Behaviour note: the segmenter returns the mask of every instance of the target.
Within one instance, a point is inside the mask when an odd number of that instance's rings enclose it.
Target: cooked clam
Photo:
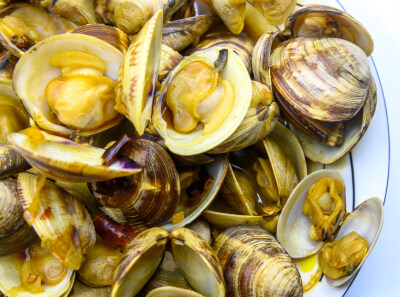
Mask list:
[[[58,15],[62,16],[80,26],[87,24],[93,24],[98,22],[95,13],[95,5],[94,7],[95,0],[57,0],[55,1],[47,0],[40,1],[40,5],[44,7],[50,11]]]
[[[198,51],[182,60],[168,75],[161,85],[160,95],[155,104],[152,119],[152,123],[159,134],[164,137],[166,146],[174,153],[184,155],[196,155],[210,150],[226,140],[237,128],[244,117],[251,101],[251,82],[248,73],[239,57],[230,50],[212,49]],[[189,78],[194,80],[193,84],[187,85],[186,82]]]
[[[76,133],[80,135],[92,135],[116,125],[124,118],[114,110],[115,100],[115,84],[120,63],[122,62],[123,54],[113,46],[97,38],[81,34],[63,34],[48,38],[31,48],[18,62],[15,68],[13,78],[13,85],[16,92],[30,116],[41,129],[64,135],[70,135]]]
[[[179,200],[179,194],[180,190],[177,170],[172,160],[164,149],[155,143],[147,140],[141,139],[134,140],[128,139],[124,144],[124,149],[118,154],[127,157],[141,165],[143,169],[140,173],[123,178],[109,179],[101,182],[93,183],[90,186],[92,192],[98,203],[104,212],[117,222],[127,224],[133,226],[144,225],[150,227],[160,225],[165,223],[171,218],[177,207]]]
[[[18,57],[22,56],[26,50],[30,48],[34,44],[51,36],[64,33],[74,28],[76,25],[57,15],[49,14],[42,8],[38,6],[26,3],[11,3],[0,10],[0,42],[13,54]]]
[[[302,258],[316,253],[323,245],[325,240],[334,233],[345,213],[345,185],[342,176],[336,171],[323,169],[315,172],[309,175],[299,183],[291,195],[282,211],[278,224],[277,233],[277,238],[292,258]]]
[[[83,262],[88,249],[96,243],[95,230],[90,215],[82,204],[68,193],[60,188],[54,183],[45,178],[29,173],[20,173],[18,177],[18,193],[21,204],[25,212],[24,217],[29,224],[32,225],[42,241],[42,245],[47,248],[62,265],[76,270],[79,269]]]
[[[0,145],[0,179],[7,178],[13,174],[18,173],[24,171],[30,167],[29,163],[25,160],[23,156],[10,145]]]
[[[21,153],[30,164],[41,172],[50,177],[66,181],[83,182],[91,182],[105,180],[134,174],[140,172],[140,166],[131,160],[118,158],[108,166],[104,165],[104,160],[102,157],[106,150],[84,144],[80,144],[64,138],[52,135],[42,131],[35,127],[31,127],[17,133],[11,133],[8,138],[10,142],[17,151]],[[57,155],[53,154],[57,151]]]
[[[0,180],[0,208],[2,211],[0,217],[0,256],[4,256],[13,254],[25,249],[37,239],[37,236],[35,232],[26,222],[23,217],[23,210],[19,201],[17,190],[17,180]]]
[[[0,290],[8,296],[23,297],[32,297],[36,296],[43,297],[57,297],[61,296],[66,297],[71,289],[74,281],[75,275],[74,271],[63,266],[49,252],[46,248],[41,247],[40,244],[34,244],[26,250],[16,254],[0,258]]]
[[[79,280],[75,280],[75,281],[70,294],[67,296],[72,297],[109,297],[110,295],[110,286],[97,288],[92,287],[82,284]]]
[[[220,260],[227,288],[227,294],[230,296],[260,296],[303,296],[303,290],[300,275],[288,254],[275,238],[266,231],[259,227],[247,226],[243,225],[229,228],[220,234],[213,245],[217,255]]]
[[[265,0],[249,0],[264,16],[268,22],[273,25],[278,25],[283,24],[290,13],[295,9],[297,1],[293,0],[279,0],[275,1]]]
[[[240,34],[243,29],[245,16],[246,6],[246,0],[211,0],[212,7],[213,7],[218,15],[222,20],[229,30],[234,34]]]
[[[194,291],[182,288],[169,286],[164,286],[166,287],[161,287],[153,290],[149,292],[146,296],[147,297],[204,297],[203,295],[199,294]]]

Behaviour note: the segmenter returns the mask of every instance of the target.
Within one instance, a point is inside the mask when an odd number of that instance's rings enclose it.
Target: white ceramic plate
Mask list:
[[[369,58],[371,69],[377,85],[378,102],[375,114],[366,133],[356,147],[343,159],[333,164],[323,167],[328,168],[335,169],[341,172],[345,180],[346,185],[347,209],[349,212],[362,202],[372,197],[378,197],[385,203],[389,175],[390,153],[389,124],[388,120],[385,99],[378,72],[374,63],[373,56]],[[333,287],[327,284],[324,275],[313,288],[304,294],[305,297],[335,296],[334,297],[344,296],[354,280],[354,278],[340,287]],[[330,5],[346,11],[339,0],[318,0],[314,1],[306,0],[299,0],[299,5],[304,5],[314,3],[318,3]],[[304,273],[298,265],[299,270],[306,282],[307,275],[309,276],[314,272]],[[314,265],[309,263],[307,268],[311,268]]]

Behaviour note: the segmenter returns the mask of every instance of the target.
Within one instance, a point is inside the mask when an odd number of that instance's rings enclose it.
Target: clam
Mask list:
[[[94,7],[95,0],[58,0],[54,1],[48,0],[44,0],[40,2],[41,6],[58,15],[62,16],[76,24],[82,26],[86,24],[90,24],[97,23],[97,19],[95,15],[95,5]]]
[[[17,133],[11,133],[9,136],[9,141],[17,151],[21,153],[30,164],[41,172],[50,177],[66,181],[81,182],[89,182],[105,180],[134,174],[140,172],[140,167],[131,160],[118,158],[108,166],[104,165],[104,160],[102,157],[106,150],[91,146],[77,143],[59,136],[54,136],[42,131],[35,127],[31,127]],[[53,152],[57,152],[56,156]]]
[[[81,34],[63,34],[48,38],[32,47],[18,62],[15,68],[13,78],[13,85],[25,108],[34,121],[41,129],[55,133],[65,135],[77,134],[82,135],[91,135],[107,129],[118,124],[124,118],[114,110],[115,100],[115,84],[119,66],[123,58],[123,54],[113,46],[97,38]]]
[[[2,128],[0,135],[0,144],[7,144],[7,135],[12,132],[17,132],[29,126],[29,117],[26,112],[19,99],[15,93],[12,86],[12,81],[9,79],[1,78],[0,81],[0,123]]]
[[[104,243],[101,239],[97,238],[95,245],[90,248],[87,253],[86,258],[79,270],[77,272],[78,277],[80,281],[89,286],[94,287],[101,287],[110,286],[112,283],[114,271],[122,258],[122,254],[117,248],[113,248]]]
[[[200,38],[210,27],[215,21],[216,17],[212,15],[201,15],[188,18],[172,21],[164,25],[162,32],[162,42],[176,51],[181,51],[189,46],[193,44],[197,44]]]
[[[243,296],[303,296],[302,282],[299,273],[291,259],[284,249],[275,238],[266,231],[259,227],[242,225],[229,228],[220,234],[216,239],[214,245],[214,249],[221,263],[223,273],[227,289],[227,295],[236,297]]]
[[[290,31],[292,37],[300,37],[304,36],[313,37],[334,37],[347,40],[359,46],[365,53],[368,57],[372,53],[374,45],[373,46],[373,41],[369,33],[361,23],[345,12],[339,9],[330,6],[318,4],[313,4],[309,5],[306,5],[296,10],[287,18],[285,25],[285,29]]]
[[[105,181],[90,184],[91,190],[98,203],[104,212],[116,221],[120,223],[126,223],[132,226],[143,225],[150,227],[166,223],[174,213],[179,201],[179,194],[180,190],[177,170],[172,160],[164,149],[155,143],[147,140],[142,139],[132,140],[128,139],[125,144],[119,155],[127,157],[141,165],[143,169],[140,173],[123,178],[109,179]]]
[[[10,175],[24,171],[30,167],[30,166],[21,154],[9,145],[0,145],[0,180],[9,177]]]
[[[279,27],[270,24],[259,10],[257,10],[249,1],[246,7],[244,23],[244,32],[251,38],[256,41],[266,32],[275,32],[279,30]]]
[[[228,29],[234,34],[240,34],[243,29],[245,16],[246,6],[246,0],[211,0],[212,7],[213,7],[218,15],[222,20]]]
[[[244,34],[236,35],[228,31],[224,28],[216,27],[216,28],[208,31],[201,39],[199,43],[195,48],[194,51],[210,48],[227,48],[233,51],[241,58],[249,72],[251,71],[251,62],[252,54],[254,46],[254,41],[248,37]]]
[[[161,84],[160,95],[155,102],[152,122],[156,130],[165,140],[165,144],[171,152],[183,155],[196,155],[211,150],[230,137],[237,128],[244,117],[251,101],[251,82],[248,73],[239,57],[230,50],[213,48],[196,52],[180,61],[178,65],[171,71]],[[191,85],[184,84],[189,79],[195,79]],[[184,98],[191,98],[185,101]]]
[[[369,255],[378,239],[383,223],[383,206],[382,201],[378,198],[374,197],[367,200],[362,203],[353,211],[347,215],[336,236],[337,241],[343,241],[340,247],[334,251],[336,242],[327,243],[324,247],[324,249],[319,255],[319,264],[326,276],[327,282],[333,286],[340,286],[352,278],[359,270]],[[332,275],[328,272],[331,268],[331,261],[339,264],[334,269],[342,270],[338,275],[343,275],[338,277],[336,270]],[[343,240],[348,237],[353,235],[356,239],[346,241]],[[331,257],[330,261],[326,261],[325,254]],[[361,248],[360,242],[365,241]],[[341,260],[337,261],[337,257],[341,257]]]
[[[117,91],[117,102],[115,109],[126,116],[133,124],[140,135],[143,135],[144,131],[151,116],[153,99],[155,88],[155,84],[157,79],[161,53],[161,41],[163,13],[160,9],[146,24],[137,35],[129,47],[122,63],[118,74]]]
[[[94,227],[89,214],[83,205],[69,194],[50,181],[30,173],[20,173],[18,177],[18,193],[21,204],[25,212],[24,217],[29,224],[32,225],[42,241],[42,245],[48,249],[60,262],[64,266],[77,270],[82,264],[89,248],[94,245],[96,239]]]
[[[0,290],[8,296],[23,297],[32,297],[36,296],[43,297],[56,297],[60,296],[64,297],[68,296],[74,282],[75,274],[73,270],[64,267],[44,248],[37,244],[33,244],[26,250],[16,254],[0,258]]]
[[[65,33],[75,27],[76,25],[65,19],[59,16],[49,14],[42,8],[38,6],[26,3],[11,3],[0,10],[0,41],[11,53],[18,57],[22,56],[26,50],[36,43],[54,35]]]
[[[359,113],[353,118],[345,123],[345,134],[342,145],[338,147],[330,146],[320,141],[319,141],[305,133],[295,125],[289,124],[290,129],[296,136],[300,142],[303,148],[305,156],[312,161],[324,164],[330,164],[340,159],[358,143],[367,130],[376,108],[377,102],[377,94],[375,81],[372,80],[368,90],[368,93],[363,106]]]
[[[203,295],[199,294],[194,291],[182,288],[177,287],[165,286],[166,287],[161,287],[153,290],[149,292],[146,296],[147,297],[204,297]]]
[[[263,0],[250,0],[250,3],[254,5],[264,16],[266,18],[267,22],[273,25],[278,25],[283,24],[291,12],[295,9],[297,1],[293,0],[281,0],[277,1]]]
[[[182,273],[193,288],[197,288],[200,293],[206,296],[224,296],[225,290],[223,279],[219,263],[211,247],[198,235],[189,229],[181,228],[176,229],[170,234],[162,228],[156,227],[141,232],[130,244],[114,276],[114,281],[111,294],[112,297],[123,296],[135,296],[150,278],[161,261],[164,254],[164,250],[169,237],[171,238],[171,248],[173,257],[177,266]]]
[[[131,35],[138,32],[145,24],[152,17],[160,10],[163,10],[164,18],[168,20],[172,15],[176,11],[187,1],[183,0],[142,0],[138,1],[128,0],[97,0],[95,5],[96,15],[101,22],[108,24],[115,24],[120,29],[126,33]]]
[[[329,238],[334,233],[345,213],[345,186],[343,178],[337,171],[324,169],[315,172],[309,175],[299,183],[291,195],[282,211],[278,224],[277,231],[277,238],[289,255],[293,258],[303,258],[315,254],[323,245],[325,240]],[[319,228],[314,228],[310,218],[302,212],[305,201],[312,197],[316,197],[317,201],[321,199],[319,204],[323,205],[322,201],[327,201],[327,205],[335,205],[335,209],[324,215],[325,220],[322,226],[318,223]],[[340,186],[336,190],[330,185],[316,187],[317,192],[311,196],[308,192],[311,186],[323,178],[330,178],[337,181]],[[337,201],[333,202],[332,194],[329,193],[330,190],[335,191],[340,194],[341,204]],[[321,238],[310,239],[310,235],[314,232],[324,232]],[[325,225],[328,229],[318,229]],[[314,217],[314,220],[321,217]],[[319,210],[321,215],[323,211]],[[337,206],[341,206],[338,210]]]
[[[196,171],[181,171],[180,178],[180,186],[181,190],[180,195],[180,201],[176,209],[174,216],[180,216],[179,220],[173,217],[166,223],[162,227],[167,230],[171,231],[177,228],[185,226],[197,219],[203,212],[214,200],[222,184],[226,174],[228,165],[227,154],[216,156],[215,161],[204,165]],[[185,176],[189,179],[185,181]]]
[[[13,254],[25,249],[37,239],[36,233],[26,222],[23,217],[23,210],[20,203],[17,192],[17,180],[0,180],[0,208],[2,211],[0,217],[0,256],[4,256]]]

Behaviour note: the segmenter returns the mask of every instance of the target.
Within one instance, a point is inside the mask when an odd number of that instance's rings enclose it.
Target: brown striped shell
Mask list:
[[[220,234],[215,241],[214,248],[220,260],[226,284],[228,296],[240,297],[249,296],[255,297],[278,296],[303,296],[302,282],[299,273],[296,268],[291,259],[276,239],[262,228],[242,225],[242,226],[231,227]]]
[[[30,166],[21,154],[9,145],[0,145],[0,179],[6,178],[11,175],[17,173],[21,172],[29,168]]]
[[[19,201],[17,191],[17,180],[0,180],[0,207],[1,211],[0,216],[0,256],[10,255],[18,252],[28,247],[33,241],[37,239],[37,236],[33,228],[29,226],[23,217],[23,210]]]
[[[161,147],[155,143],[144,139],[131,140],[124,150],[123,155],[140,164],[143,169],[141,173],[121,178],[107,180],[102,182],[92,183],[90,187],[96,200],[104,212],[114,220],[122,224],[128,224],[132,226],[143,225],[150,227],[166,223],[174,213],[179,201],[180,186],[178,172],[172,160],[166,151]]]

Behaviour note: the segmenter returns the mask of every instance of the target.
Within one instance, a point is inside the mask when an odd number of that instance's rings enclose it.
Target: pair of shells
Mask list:
[[[253,69],[255,78],[273,88],[275,95],[280,103],[283,112],[292,123],[291,127],[303,145],[306,156],[314,161],[326,164],[334,162],[346,154],[359,140],[365,132],[374,113],[376,102],[376,88],[372,78],[367,58],[373,48],[373,43],[369,34],[360,23],[347,14],[335,8],[321,5],[308,5],[296,11],[288,17],[285,27],[285,31],[274,33],[265,33],[256,44],[253,55]]]
[[[189,229],[183,228],[176,229],[170,233],[164,229],[157,227],[146,230],[142,232],[131,241],[114,275],[114,280],[111,293],[111,297],[128,296],[135,296],[155,272],[163,257],[167,243],[170,238],[171,251],[176,264],[178,268],[184,276],[188,283],[197,291],[206,296],[225,296],[225,287],[221,268],[218,260],[213,250],[202,237]]]
[[[300,144],[292,132],[282,124],[278,122],[274,129],[265,139],[261,140],[258,146],[262,148],[263,155],[267,155],[270,161],[275,180],[277,184],[279,195],[285,201],[299,181],[307,176],[307,166],[303,151]],[[230,164],[223,184],[220,193],[229,206],[233,208],[231,212],[227,211],[230,207],[226,206],[216,208],[212,206],[202,214],[212,224],[222,229],[225,229],[233,225],[248,224],[262,227],[270,232],[275,233],[278,217],[271,218],[260,213],[256,214],[251,202],[255,197],[249,197],[249,190],[243,182],[235,173],[231,164]]]
[[[324,177],[334,178],[340,182],[344,189],[342,195],[343,203],[343,207],[337,218],[335,225],[335,232],[336,240],[354,231],[356,232],[367,240],[368,250],[367,254],[357,268],[350,275],[339,278],[335,280],[327,277],[327,282],[334,286],[338,286],[349,280],[359,270],[373,248],[379,236],[383,222],[383,206],[382,201],[378,198],[372,198],[365,201],[358,206],[350,213],[346,214],[346,206],[345,186],[343,178],[337,171],[325,169],[314,172],[301,181],[295,189],[283,209],[278,223],[277,232],[277,238],[282,245],[291,257],[296,259],[310,256],[320,251],[324,244],[322,240],[316,241],[309,239],[309,231],[311,224],[308,216],[303,213],[303,206],[306,200],[308,191],[312,184]]]

